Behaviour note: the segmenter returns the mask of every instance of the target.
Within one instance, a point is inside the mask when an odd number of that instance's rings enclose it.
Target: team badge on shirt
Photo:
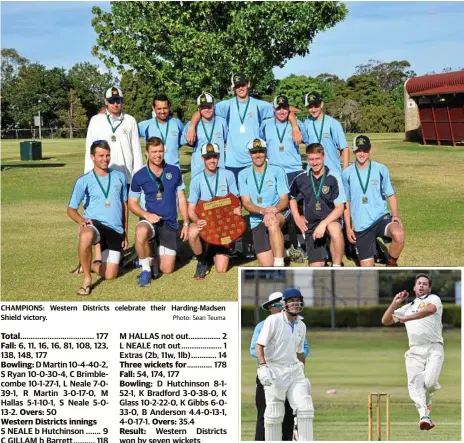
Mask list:
[[[128,130],[127,129],[123,129],[122,133],[125,135],[129,134],[128,133]]]
[[[215,132],[215,137],[218,138],[222,138],[222,136],[221,132],[217,132],[216,134]]]
[[[250,118],[253,118],[253,113],[252,112],[248,114],[249,119]]]
[[[171,178],[172,180],[172,174],[168,172],[166,175],[166,179],[170,180]]]
[[[328,193],[330,188],[328,187],[330,186],[323,186],[322,188],[322,192],[323,194],[327,194]]]
[[[171,135],[177,137],[178,135],[179,134],[175,131],[173,131],[172,130]]]
[[[423,302],[419,303],[418,308],[418,310],[421,310],[425,308],[426,304],[426,303],[422,301]]]
[[[273,185],[273,181],[268,181],[267,184],[268,187],[272,187]]]
[[[119,185],[115,185],[114,188],[116,192],[119,192],[120,190],[120,186]]]
[[[377,185],[378,184],[378,180],[377,179],[373,179],[371,183],[373,184],[371,185]]]
[[[219,191],[224,191],[225,192],[226,190],[226,186],[222,185],[219,189],[221,190]]]
[[[329,136],[329,134],[328,133],[324,133],[323,136],[324,138],[328,138]]]

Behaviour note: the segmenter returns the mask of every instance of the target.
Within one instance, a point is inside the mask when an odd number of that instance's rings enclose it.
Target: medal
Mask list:
[[[163,179],[165,176],[165,167],[163,167],[163,171],[162,172],[161,177],[156,177],[158,176],[154,175],[150,169],[148,164],[146,165],[147,171],[151,179],[157,184],[158,188],[158,190],[156,194],[156,199],[158,200],[162,200],[164,190]]]
[[[111,141],[114,142],[116,142],[116,136],[113,134],[111,137]]]
[[[105,207],[107,208],[111,207],[111,203],[108,197],[110,189],[111,183],[111,175],[112,174],[108,173],[108,183],[106,191],[105,190],[102,185],[100,180],[98,176],[95,172],[95,170],[93,170],[93,173],[104,196],[106,200],[105,201]]]
[[[165,152],[167,152],[167,147],[166,149],[167,141],[167,137],[169,129],[170,119],[168,119],[166,127],[166,130],[164,136],[163,134],[160,127],[157,119],[155,117],[155,122],[158,129],[160,133],[160,136],[163,142],[165,148]]]
[[[317,201],[315,207],[316,211],[320,211],[321,209],[321,205],[319,201]]]
[[[244,125],[242,125],[244,124],[240,125],[240,133],[245,133],[246,131],[246,129]]]
[[[315,125],[314,120],[312,121],[313,127],[314,132],[317,138],[319,144],[321,144],[323,130],[325,117],[325,113],[323,116],[323,117],[319,134],[318,136]]]
[[[311,170],[308,170],[308,175],[310,176],[313,192],[316,199],[315,210],[320,212],[321,208],[321,204],[319,200],[324,181],[325,181],[326,171],[324,166],[324,171],[320,180],[319,186],[317,192],[316,190],[315,181],[314,183],[313,175]]]
[[[121,114],[121,120],[119,124],[115,127],[113,127],[113,125],[110,119],[110,117],[107,113],[107,120],[109,124],[111,127],[112,133],[111,140],[112,142],[116,142],[117,139],[115,134],[116,130],[120,127],[123,121],[125,115]]]
[[[279,147],[279,152],[284,152],[284,147],[283,142],[288,126],[289,123],[287,119],[286,124],[282,134],[280,134],[279,129],[277,125],[277,121],[275,118],[275,126],[279,141],[281,144]]]
[[[365,194],[366,194],[370,178],[371,172],[371,166],[372,164],[369,160],[369,166],[368,170],[367,179],[365,185],[362,182],[360,174],[356,165],[355,163],[355,167],[357,175],[363,194]],[[362,200],[363,205],[368,203],[368,197],[365,195],[363,195]]]
[[[159,190],[158,193],[156,195],[157,200],[162,200],[162,194]]]
[[[240,116],[239,102],[237,96],[236,98],[236,103],[238,115],[241,123],[240,128],[240,133],[245,133],[246,131],[246,129],[244,123],[245,118],[248,108],[250,101],[250,99],[248,98],[244,113],[243,112],[243,117],[241,114]]]
[[[105,201],[105,206],[106,208],[110,208],[111,206],[111,202],[108,200]]]
[[[252,169],[255,185],[258,192],[257,203],[260,204],[264,201],[263,200],[261,196],[260,196],[263,186],[268,163],[266,161],[263,175],[261,181],[261,182],[259,185],[255,174],[254,165]]]
[[[279,147],[279,151],[282,152],[284,151],[284,146],[282,145],[280,146]]]

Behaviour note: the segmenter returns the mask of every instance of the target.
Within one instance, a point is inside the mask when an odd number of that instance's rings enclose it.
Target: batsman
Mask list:
[[[312,400],[309,381],[305,376],[304,340],[306,335],[306,326],[299,315],[303,307],[303,296],[298,288],[286,288],[283,293],[284,310],[267,318],[259,335],[256,345],[256,353],[259,366],[257,375],[264,388],[266,401],[266,408],[264,416],[265,441],[281,441],[282,435],[282,424],[285,413],[285,399],[287,398],[297,419],[298,441],[313,441],[313,427],[314,409]]]

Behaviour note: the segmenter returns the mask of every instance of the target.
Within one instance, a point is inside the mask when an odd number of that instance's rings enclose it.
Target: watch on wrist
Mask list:
[[[188,223],[184,222],[183,226],[185,227],[189,227],[190,225],[190,223]]]

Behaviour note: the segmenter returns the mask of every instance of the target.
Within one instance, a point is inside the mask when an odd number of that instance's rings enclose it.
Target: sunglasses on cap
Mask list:
[[[111,99],[107,99],[108,103],[113,104],[122,104],[123,100],[122,98],[109,98]]]
[[[274,303],[270,306],[275,308],[279,308],[283,307],[283,303],[279,302],[278,303]]]

